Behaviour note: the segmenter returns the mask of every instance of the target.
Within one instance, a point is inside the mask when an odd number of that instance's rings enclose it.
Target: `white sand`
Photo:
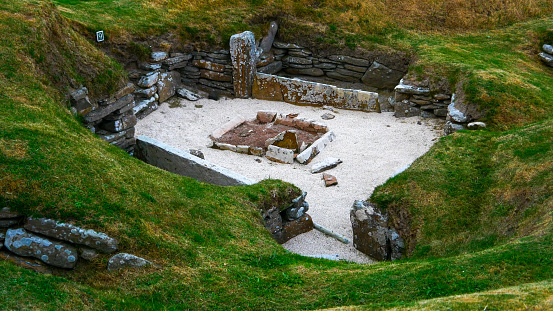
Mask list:
[[[404,168],[426,152],[441,133],[440,121],[415,118],[401,119],[394,118],[392,113],[367,113],[355,111],[340,110],[332,120],[322,120],[320,116],[328,111],[318,107],[292,105],[280,102],[238,99],[218,101],[203,99],[196,102],[180,100],[181,107],[171,109],[167,103],[162,104],[159,109],[139,122],[137,126],[137,135],[145,135],[185,151],[191,148],[202,150],[206,160],[229,169],[257,181],[268,178],[279,179],[292,183],[308,193],[307,201],[310,205],[309,213],[315,222],[353,241],[350,219],[350,208],[355,200],[367,200],[375,187],[383,183],[397,171]],[[298,112],[300,116],[323,122],[336,134],[336,140],[332,143],[308,165],[275,163],[264,158],[207,148],[209,134],[238,114],[248,119],[254,119],[258,110],[270,110],[285,114]],[[338,255],[340,259],[363,263],[372,263],[372,259],[356,250],[351,243],[347,245],[314,230],[289,241],[283,245],[287,250],[304,255]],[[311,174],[309,170],[311,165],[329,157],[338,157],[344,162],[339,166],[326,172],[337,177],[339,185],[325,188],[321,173]],[[261,159],[261,164],[254,160]],[[419,120],[423,125],[416,124]],[[202,104],[202,108],[195,107]]]

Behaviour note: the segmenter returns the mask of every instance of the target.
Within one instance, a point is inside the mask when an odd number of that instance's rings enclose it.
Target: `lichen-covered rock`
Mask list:
[[[159,52],[152,52],[150,56],[150,60],[153,62],[160,62],[168,58],[168,53],[161,51],[157,51]]]
[[[230,50],[233,67],[234,68],[233,73],[234,93],[237,98],[247,98],[251,97],[254,77],[256,70],[256,51],[255,38],[253,32],[248,31],[232,36],[230,40]]]
[[[134,92],[135,96],[142,98],[148,98],[153,97],[156,92],[157,92],[157,87],[154,85],[148,88],[140,89],[139,89]]]
[[[98,257],[99,255],[99,253],[95,250],[90,248],[83,247],[80,251],[80,258],[84,259],[85,260],[90,261]]]
[[[158,73],[160,72],[153,72],[151,73],[146,75],[141,78],[137,84],[141,87],[144,88],[149,88],[153,86],[158,82],[160,74]]]
[[[394,88],[395,92],[404,94],[419,95],[429,95],[430,93],[430,89],[428,88],[409,85],[405,84],[404,80],[402,79],[401,79],[399,84]],[[397,98],[396,101],[398,100]]]
[[[26,231],[22,228],[17,229],[9,229],[6,233],[5,246],[12,252],[21,256],[28,256],[36,258],[50,265],[58,267],[71,269],[75,267],[78,257],[77,249],[67,243],[51,240],[45,238]]]
[[[136,104],[133,109],[133,113],[137,116],[138,119],[141,119],[150,113],[156,110],[157,110],[158,106],[157,101],[155,97],[151,97],[151,98],[136,102]]]
[[[270,74],[275,74],[282,70],[283,66],[283,65],[282,61],[276,61],[271,63],[266,65],[267,66],[259,67],[257,68],[257,72],[261,73]]]
[[[325,171],[333,168],[337,166],[341,163],[342,163],[342,160],[338,158],[328,158],[320,162],[314,164],[311,168],[311,173],[313,174]]]
[[[115,239],[110,237],[104,233],[100,233],[90,229],[85,229],[69,224],[58,222],[52,219],[40,218],[28,218],[25,229],[50,237],[76,244],[81,244],[105,253],[112,253],[118,249],[118,241]]]
[[[101,124],[100,127],[108,131],[116,133],[119,132],[129,129],[133,127],[137,124],[137,118],[134,114],[132,115],[124,116],[117,120],[109,121],[107,121]]]
[[[8,261],[20,267],[44,274],[51,274],[52,272],[46,265],[42,264],[39,260],[22,257],[16,255],[12,253],[4,251],[0,251],[0,260]]]
[[[85,121],[90,123],[95,122],[124,107],[134,102],[134,94],[129,94],[119,99],[112,103],[107,105],[100,109],[97,109],[85,115],[84,118]]]
[[[176,71],[169,72],[160,74],[157,86],[159,98],[159,102],[162,103],[171,97],[174,96],[177,89],[180,85],[180,74]]]
[[[294,150],[279,147],[274,145],[272,145],[268,146],[265,156],[268,159],[275,162],[287,164],[292,164],[294,160]]]
[[[153,265],[153,263],[145,259],[131,254],[125,253],[120,253],[113,256],[108,262],[107,270],[110,271],[117,270],[125,268],[141,268],[146,266]]]
[[[350,211],[350,219],[352,224],[353,234],[353,239],[354,247],[363,253],[378,260],[395,260],[401,258],[404,251],[404,243],[402,239],[394,228],[388,226],[388,216],[377,207],[365,201],[355,201]]]
[[[421,110],[413,105],[408,101],[404,100],[400,102],[396,102],[394,108],[394,115],[396,118],[405,117],[410,117],[419,116]]]
[[[184,88],[180,88],[176,90],[177,95],[190,101],[196,101],[202,98],[201,96],[191,91]]]
[[[543,52],[539,54],[540,59],[548,66],[551,67],[553,67],[553,55],[547,53],[543,53]]]

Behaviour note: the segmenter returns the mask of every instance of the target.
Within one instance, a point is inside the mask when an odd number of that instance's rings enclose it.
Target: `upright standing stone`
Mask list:
[[[253,81],[256,70],[256,53],[255,38],[253,32],[248,31],[232,36],[230,40],[230,50],[233,67],[233,80],[235,97],[240,98],[247,98],[251,97]]]

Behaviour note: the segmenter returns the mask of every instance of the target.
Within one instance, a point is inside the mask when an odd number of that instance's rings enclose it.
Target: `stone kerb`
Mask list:
[[[365,111],[366,112],[380,112],[380,107],[378,101],[378,94],[374,92],[339,88],[335,86],[319,83],[270,75],[257,72],[252,89],[252,97],[258,99],[281,101],[294,104],[306,104],[320,106],[326,105],[340,108]]]
[[[254,181],[227,169],[216,165],[185,152],[145,136],[141,136],[137,138],[137,143],[135,156],[145,162],[149,164],[170,172],[180,175],[187,176],[203,182],[224,186],[233,186],[254,184]]]

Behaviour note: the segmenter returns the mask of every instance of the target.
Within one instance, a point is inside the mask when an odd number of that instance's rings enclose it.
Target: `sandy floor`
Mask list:
[[[162,104],[159,109],[138,123],[137,128],[137,135],[145,135],[183,150],[198,149],[204,153],[206,160],[234,171],[256,181],[268,178],[280,179],[294,184],[308,193],[307,201],[310,205],[309,213],[315,222],[344,236],[352,242],[352,233],[349,215],[349,210],[355,200],[363,200],[368,198],[376,186],[382,184],[396,172],[404,168],[427,151],[442,131],[437,121],[416,118],[400,119],[393,117],[392,113],[368,113],[344,110],[338,110],[335,119],[324,121],[320,116],[328,111],[318,107],[296,106],[280,102],[234,99],[216,101],[204,99],[196,102],[180,100],[180,107],[171,108],[167,103]],[[208,134],[238,114],[248,119],[254,119],[258,110],[270,110],[285,114],[298,112],[300,116],[323,122],[336,134],[336,140],[332,143],[308,165],[275,163],[264,158],[207,148],[209,141]],[[351,243],[347,245],[314,230],[289,241],[283,245],[287,250],[304,255],[337,255],[341,259],[362,263],[369,263],[373,260],[354,249]],[[311,174],[309,170],[312,164],[330,157],[338,157],[344,162],[339,166],[326,172],[337,177],[339,184],[333,187],[325,188],[321,173]],[[261,158],[261,163],[254,161]]]

